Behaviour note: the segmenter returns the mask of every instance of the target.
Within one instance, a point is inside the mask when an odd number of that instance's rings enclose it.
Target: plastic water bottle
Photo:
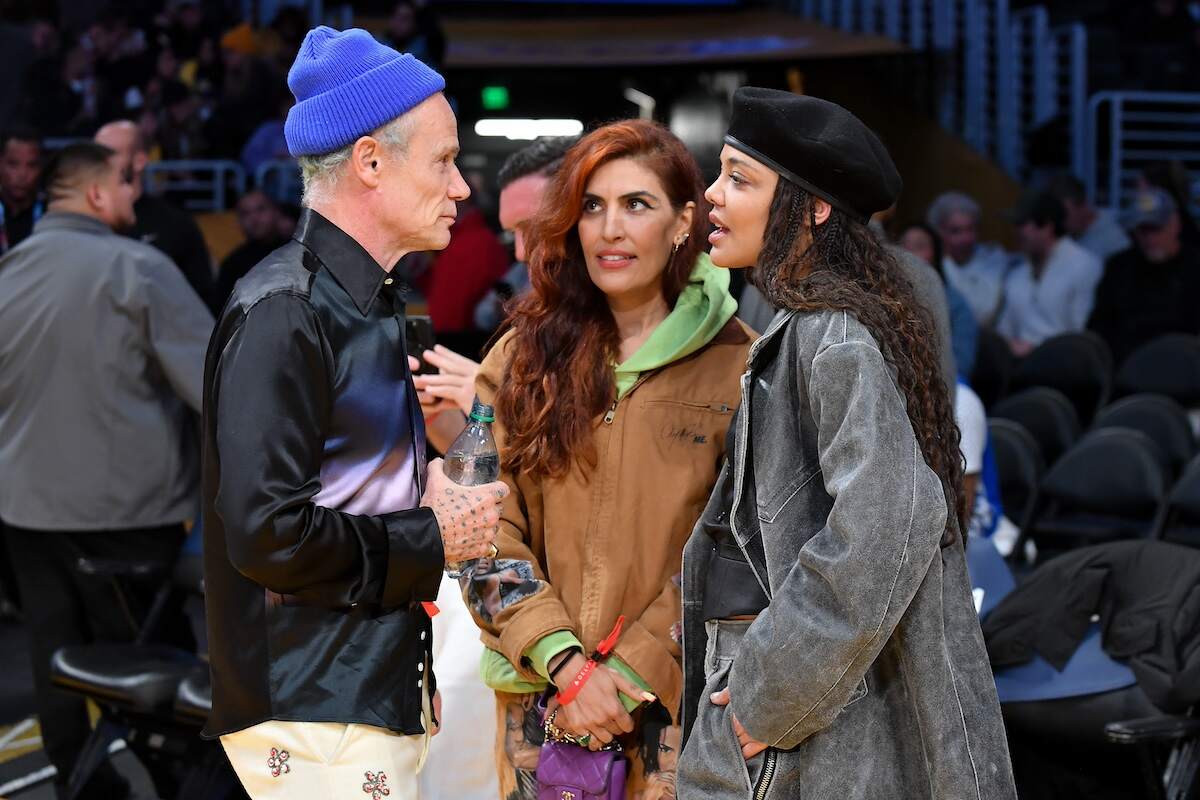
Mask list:
[[[494,407],[475,399],[468,424],[445,453],[443,470],[449,479],[460,486],[476,486],[498,481],[500,474],[500,456],[490,427],[494,420]],[[451,577],[461,577],[475,562],[467,561],[447,565],[447,570]]]

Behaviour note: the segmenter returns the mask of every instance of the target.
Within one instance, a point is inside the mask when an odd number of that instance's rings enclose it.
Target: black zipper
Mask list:
[[[765,800],[774,776],[778,754],[778,751],[774,748],[768,748],[764,754],[763,768],[753,790],[753,800]]]

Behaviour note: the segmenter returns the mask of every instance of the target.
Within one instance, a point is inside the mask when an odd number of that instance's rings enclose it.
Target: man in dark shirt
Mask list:
[[[357,29],[341,32],[321,26],[307,34],[288,79],[297,99],[286,124],[289,151],[301,161],[306,206],[294,238],[252,269],[235,287],[210,342],[204,384],[203,500],[206,595],[213,700],[204,735],[219,738],[243,785],[254,800],[345,797],[364,791],[401,798],[417,797],[416,780],[438,714],[430,616],[446,564],[498,553],[493,544],[507,487],[499,482],[468,488],[451,483],[438,460],[426,466],[424,426],[404,351],[405,290],[390,272],[407,252],[444,249],[467,185],[453,162],[459,150],[457,127],[440,75]]]
[[[1174,200],[1160,188],[1138,192],[1122,220],[1132,233],[1136,245],[1109,259],[1097,290],[1095,305],[1087,326],[1106,339],[1117,364],[1139,346],[1167,333],[1200,333],[1200,254],[1181,240],[1181,221]]]
[[[245,238],[244,242],[229,254],[221,263],[216,280],[214,302],[222,307],[231,294],[236,283],[254,266],[272,252],[289,240],[292,231],[285,230],[284,218],[277,204],[264,192],[256,189],[248,192],[239,199],[236,208],[238,222]]]
[[[124,233],[129,236],[151,245],[167,255],[181,271],[188,282],[215,316],[220,310],[220,304],[214,296],[214,281],[211,258],[202,234],[193,217],[162,199],[148,194],[143,190],[143,174],[149,159],[144,140],[137,125],[130,120],[118,120],[102,126],[95,135],[95,141],[114,150],[132,166],[134,179],[136,223]]]
[[[16,129],[7,133],[0,142],[0,255],[30,235],[34,224],[41,215],[44,209],[37,195],[42,153],[40,138],[31,129]]]

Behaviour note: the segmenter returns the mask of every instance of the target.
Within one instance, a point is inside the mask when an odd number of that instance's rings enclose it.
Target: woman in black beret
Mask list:
[[[723,268],[751,267],[750,279],[781,312],[751,350],[738,414],[729,432],[728,461],[684,553],[685,744],[678,771],[678,797],[831,800],[867,798],[1016,798],[1004,730],[965,567],[959,438],[939,364],[931,318],[916,302],[896,260],[865,225],[872,213],[892,205],[902,186],[893,162],[877,136],[845,109],[826,101],[772,90],[738,89],[719,176],[705,196],[713,205],[712,261]]]

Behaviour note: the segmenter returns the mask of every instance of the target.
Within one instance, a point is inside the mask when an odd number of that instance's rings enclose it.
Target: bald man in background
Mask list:
[[[0,443],[0,517],[22,600],[44,750],[57,771],[56,790],[60,797],[91,728],[83,698],[53,689],[49,678],[51,656],[59,647],[95,642],[132,642],[150,599],[138,588],[82,574],[74,567],[78,558],[174,561],[184,539],[184,523],[194,512],[200,473],[194,436],[188,433],[188,413],[200,410],[204,359],[213,317],[165,256],[156,249],[114,233],[133,224],[133,172],[126,159],[99,144],[86,142],[67,146],[57,153],[45,172],[47,211],[27,238],[0,258]],[[105,761],[79,796],[117,800],[128,795],[128,783]],[[163,627],[182,646],[192,637],[180,609],[172,608]],[[160,797],[174,797],[173,775],[147,763]]]
[[[201,231],[192,216],[161,198],[145,193],[143,184],[144,172],[149,160],[146,144],[137,125],[130,120],[118,120],[102,126],[95,135],[94,141],[115,151],[123,162],[132,169],[136,222],[121,233],[153,246],[168,256],[214,315],[219,314],[221,298],[216,297],[213,264]]]

